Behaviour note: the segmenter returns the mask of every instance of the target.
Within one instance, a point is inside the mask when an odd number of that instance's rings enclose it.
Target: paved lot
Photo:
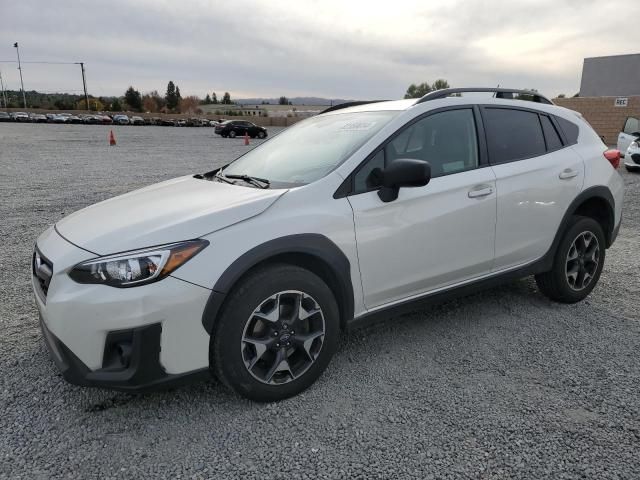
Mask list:
[[[537,292],[534,281],[525,280],[424,311],[419,311],[346,335],[328,371],[312,389],[297,397],[277,404],[259,405],[235,397],[213,380],[167,392],[137,396],[70,386],[57,374],[41,340],[29,284],[29,262],[34,239],[49,224],[78,208],[126,191],[187,172],[201,172],[230,160],[246,149],[240,140],[215,139],[212,130],[151,127],[115,127],[118,147],[107,147],[108,127],[0,124],[0,363],[0,478],[293,478],[638,478],[640,470],[640,178],[621,169],[627,186],[624,224],[616,244],[609,250],[601,282],[588,300],[573,306],[553,304]]]

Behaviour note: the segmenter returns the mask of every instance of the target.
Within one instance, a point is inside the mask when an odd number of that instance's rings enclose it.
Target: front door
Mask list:
[[[348,197],[353,210],[358,254],[365,304],[368,309],[421,294],[477,277],[490,272],[494,256],[494,241],[496,218],[496,197],[495,178],[491,168],[481,165],[473,108],[458,108],[429,114],[402,128],[355,173],[354,193]],[[429,161],[432,168],[432,180],[425,187],[401,188],[397,199],[385,204],[366,182],[372,169],[387,165],[398,158],[416,158]]]

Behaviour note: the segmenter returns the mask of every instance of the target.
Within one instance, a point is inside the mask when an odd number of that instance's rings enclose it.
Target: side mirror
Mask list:
[[[427,185],[431,178],[431,168],[429,162],[424,160],[401,158],[394,161],[384,169],[376,168],[371,173],[371,184],[381,187],[378,193],[379,198],[384,202],[389,202],[397,199],[400,187],[418,187]]]

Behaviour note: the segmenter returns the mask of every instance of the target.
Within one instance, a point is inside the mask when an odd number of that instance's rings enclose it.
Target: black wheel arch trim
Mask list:
[[[202,323],[207,333],[212,334],[219,313],[229,292],[246,273],[256,266],[272,259],[276,260],[287,255],[297,255],[301,254],[309,256],[320,262],[329,269],[336,284],[327,286],[336,294],[340,312],[340,320],[342,327],[354,317],[354,295],[351,277],[351,265],[345,254],[337,245],[324,235],[307,233],[291,235],[268,241],[253,248],[245,253],[233,262],[223,273],[215,284],[205,307],[202,318]]]

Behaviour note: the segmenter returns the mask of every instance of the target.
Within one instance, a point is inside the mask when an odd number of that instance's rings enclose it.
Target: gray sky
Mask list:
[[[376,1],[300,0],[296,1],[114,0],[0,0],[0,61],[16,59],[13,43],[19,41],[22,61],[85,61],[89,91],[92,95],[121,95],[130,84],[143,92],[157,90],[163,94],[169,79],[179,84],[183,96],[229,91],[233,98],[256,96],[317,96],[360,99],[401,98],[409,84],[444,78],[453,86],[502,86],[537,89],[548,95],[575,94],[579,89],[583,57],[640,52],[637,30],[628,24],[640,18],[640,0],[460,0]],[[41,65],[24,63],[23,71],[26,90],[80,92],[82,88],[79,65]],[[18,71],[14,63],[0,63],[5,88],[19,89]]]

